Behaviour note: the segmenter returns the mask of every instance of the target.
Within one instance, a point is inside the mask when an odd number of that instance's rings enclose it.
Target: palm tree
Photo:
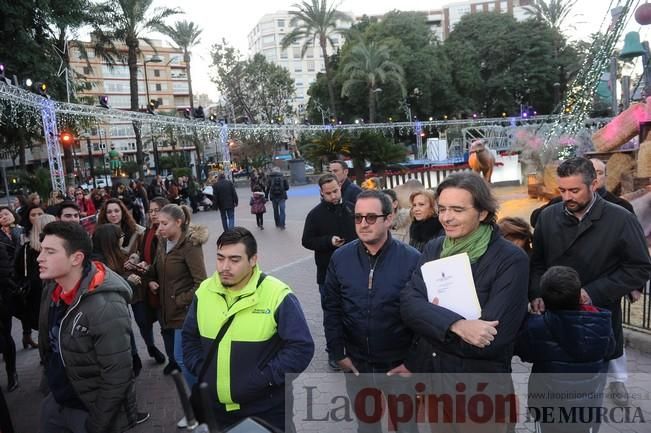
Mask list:
[[[547,24],[554,29],[561,33],[561,27],[574,7],[578,0],[534,0],[530,5],[525,6],[525,10],[536,19],[537,19]]]
[[[103,5],[107,10],[103,26],[99,26],[94,29],[98,39],[108,44],[118,42],[124,42],[127,47],[127,62],[130,80],[130,110],[139,112],[138,71],[138,56],[140,52],[139,46],[141,40],[153,47],[152,42],[145,37],[146,33],[157,30],[160,25],[164,24],[164,19],[170,16],[181,13],[179,9],[157,8],[150,11],[153,0],[107,0]],[[133,122],[136,144],[136,161],[139,167],[139,174],[142,179],[144,175],[143,169],[144,161],[141,132],[139,122]]]
[[[332,37],[336,34],[342,34],[345,30],[337,27],[337,21],[346,22],[352,22],[351,17],[337,10],[325,0],[311,0],[311,2],[305,1],[299,4],[294,4],[295,11],[290,11],[291,19],[290,26],[297,26],[281,40],[282,46],[284,50],[296,41],[303,41],[301,57],[304,57],[307,51],[317,39],[322,53],[328,88],[329,102],[329,107],[331,115],[337,116],[334,87],[331,68],[328,62],[327,49],[328,44],[334,48]]]
[[[398,85],[403,97],[406,95],[404,72],[402,67],[391,60],[389,49],[385,45],[381,45],[374,42],[367,43],[361,40],[351,49],[350,55],[344,61],[342,76],[348,77],[342,86],[341,96],[348,96],[354,86],[364,85],[368,92],[369,122],[374,123],[375,119],[376,93],[382,90],[378,85],[392,82]]]
[[[200,37],[202,30],[194,22],[184,20],[175,22],[174,26],[170,26],[163,24],[158,26],[158,30],[167,36],[177,45],[178,49],[183,51],[183,57],[186,67],[188,85],[191,111],[194,109],[193,97],[190,62],[191,62],[191,56],[190,49],[200,43]]]

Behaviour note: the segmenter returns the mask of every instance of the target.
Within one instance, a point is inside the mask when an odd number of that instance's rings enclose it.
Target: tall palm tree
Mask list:
[[[535,18],[544,22],[554,29],[561,33],[561,28],[576,4],[578,0],[533,0],[531,4],[525,7],[526,11]]]
[[[103,4],[107,9],[104,25],[96,27],[94,30],[100,41],[123,42],[127,47],[127,65],[129,70],[130,84],[130,110],[139,112],[138,73],[138,56],[140,52],[140,40],[153,47],[152,42],[144,35],[152,31],[156,31],[160,25],[164,23],[164,19],[170,16],[181,13],[179,9],[161,8],[156,8],[150,11],[153,0],[108,0]],[[143,167],[144,163],[144,157],[140,124],[134,121],[134,130],[136,142],[136,160],[138,164],[140,177],[144,177]]]
[[[333,5],[329,5],[327,0],[309,0],[292,6],[298,10],[290,11],[291,18],[290,26],[297,26],[282,39],[282,47],[285,49],[295,42],[303,41],[301,57],[304,57],[306,52],[317,39],[321,49],[328,88],[330,114],[337,116],[333,78],[331,68],[328,62],[327,49],[328,45],[334,47],[332,37],[337,34],[342,34],[346,30],[337,27],[337,21],[344,22],[351,22],[352,18],[344,13],[337,10]]]
[[[177,45],[178,49],[183,51],[183,57],[186,67],[188,85],[191,111],[194,109],[191,73],[191,69],[190,65],[191,61],[191,48],[199,44],[202,31],[194,22],[183,20],[175,22],[174,26],[170,26],[163,24],[158,26],[158,30],[167,36]]]
[[[380,84],[393,82],[398,85],[403,97],[406,95],[404,72],[401,66],[390,60],[390,53],[388,47],[374,42],[367,43],[361,39],[351,50],[350,54],[344,61],[342,75],[348,77],[342,86],[341,96],[348,96],[353,88],[359,85],[365,86],[368,93],[369,122],[374,124],[376,107],[376,93],[381,91]]]

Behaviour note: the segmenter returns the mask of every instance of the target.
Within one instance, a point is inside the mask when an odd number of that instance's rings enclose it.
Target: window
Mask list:
[[[300,64],[296,64],[294,68],[294,72],[302,72],[302,65]]]
[[[113,77],[120,78],[129,78],[129,71],[127,66],[121,65],[117,65],[112,67],[112,68],[107,65],[102,65],[102,71],[104,78],[109,78]]]
[[[86,75],[91,75],[92,73],[92,68],[89,66],[84,66],[83,69],[83,74]]]
[[[288,58],[288,54],[286,49],[282,49],[281,51],[280,58],[282,59],[286,59]]]
[[[162,85],[160,83],[156,83],[155,86],[156,91],[161,91],[162,89]]]
[[[277,27],[280,27],[281,28],[285,27],[285,20],[283,19],[278,19],[277,22]]]
[[[164,105],[164,101],[163,98],[159,98],[161,97],[157,98],[157,102],[159,106],[160,106]]]
[[[155,69],[154,71],[154,75],[155,77],[159,77],[161,76],[160,71],[159,69]]]
[[[315,68],[315,64],[313,60],[309,60],[311,61],[307,61],[307,71],[310,72],[314,72]]]
[[[186,93],[189,91],[189,87],[187,82],[174,82],[173,85],[173,89],[174,93]]]
[[[301,49],[296,47],[294,47],[292,48],[293,58],[296,59],[300,59],[301,57]]]

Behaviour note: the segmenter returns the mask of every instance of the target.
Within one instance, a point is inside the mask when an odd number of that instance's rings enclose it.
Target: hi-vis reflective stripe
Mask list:
[[[286,285],[273,277],[267,276],[258,289],[248,286],[242,289],[242,295],[229,309],[224,297],[215,290],[215,276],[203,282],[197,291],[197,322],[200,335],[206,339],[214,340],[220,328],[231,315],[236,315],[232,323],[219,345],[217,352],[217,379],[216,388],[219,401],[226,406],[226,411],[239,410],[239,404],[232,399],[232,387],[238,383],[231,384],[231,368],[232,342],[256,342],[263,343],[272,338],[277,332],[277,325],[275,319],[276,310],[283,300],[291,291]],[[255,273],[248,284],[255,284],[258,278],[259,273]]]

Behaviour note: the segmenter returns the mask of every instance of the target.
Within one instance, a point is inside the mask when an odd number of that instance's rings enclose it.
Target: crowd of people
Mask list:
[[[576,385],[599,394],[610,367],[620,404],[627,404],[621,308],[622,296],[637,297],[651,274],[651,261],[644,234],[633,213],[604,192],[601,162],[577,157],[560,163],[557,174],[561,197],[535,213],[535,231],[522,219],[508,216],[497,221],[498,204],[490,186],[478,175],[467,172],[451,174],[434,191],[422,188],[408,195],[409,210],[401,209],[396,190],[362,189],[348,179],[348,165],[336,159],[318,181],[321,199],[306,216],[301,244],[314,253],[330,369],[345,372],[346,389],[351,398],[369,387],[413,394],[407,378],[414,373],[445,373],[429,375],[428,389],[453,390],[460,375],[493,373],[501,378],[490,393],[504,395],[514,391],[510,376],[513,355],[534,364],[528,389],[553,390]],[[0,206],[0,285],[4,288],[0,302],[0,336],[7,374],[8,393],[20,387],[16,369],[16,346],[11,333],[13,316],[21,321],[24,348],[38,349],[43,368],[45,398],[41,407],[41,432],[107,433],[124,431],[150,418],[136,403],[136,378],[143,367],[132,326],[132,317],[149,355],[167,375],[178,369],[195,396],[200,382],[207,382],[211,405],[208,414],[196,407],[199,420],[212,416],[224,428],[254,415],[279,431],[294,431],[286,415],[293,407],[284,390],[286,374],[304,372],[313,358],[315,347],[302,307],[290,286],[259,268],[256,236],[234,223],[239,197],[233,183],[221,174],[213,186],[212,203],[220,210],[223,232],[217,239],[217,272],[208,277],[202,249],[208,238],[208,228],[192,223],[193,207],[200,198],[191,178],[168,182],[157,176],[148,187],[138,182],[114,187],[110,194],[70,187],[65,198],[53,196],[46,206],[36,194],[19,200],[16,209]],[[428,280],[421,268],[426,263],[460,254],[467,255],[481,314],[478,318],[467,318],[428,295]],[[284,231],[288,182],[277,168],[270,173],[252,172],[249,204],[259,230],[263,229],[267,200],[272,201],[275,226]],[[542,431],[596,432],[598,420],[563,430],[541,422]],[[588,374],[590,380],[574,383],[544,376],[557,373]],[[398,431],[417,432],[416,418],[392,420]],[[359,432],[381,432],[381,424],[358,419]],[[493,422],[487,431],[512,431],[512,419]],[[154,323],[159,322],[163,351],[155,345]],[[192,207],[178,204],[184,188],[192,198]],[[196,419],[182,417],[178,428],[194,428]],[[0,416],[0,432],[11,432],[8,416]],[[571,403],[601,405],[597,397]],[[464,424],[445,427],[465,432]],[[546,403],[530,400],[530,407]],[[38,342],[31,336],[38,329]]]

